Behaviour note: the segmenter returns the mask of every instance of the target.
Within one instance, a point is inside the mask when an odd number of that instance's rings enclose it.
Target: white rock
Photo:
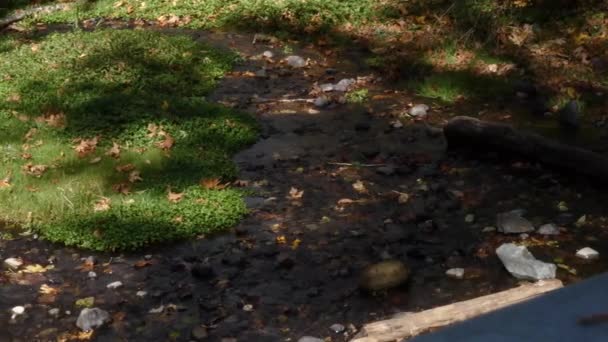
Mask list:
[[[245,304],[243,307],[243,311],[249,312],[253,311],[253,305],[249,304]]]
[[[449,277],[457,279],[463,279],[465,270],[462,268],[454,268],[447,270],[445,274]]]
[[[160,307],[154,308],[149,310],[149,313],[157,314],[161,313],[165,310],[165,306],[163,305],[158,306]]]
[[[21,258],[15,258],[11,257],[4,260],[4,264],[13,269],[17,269],[23,265],[23,262]]]
[[[465,222],[468,223],[473,223],[475,220],[475,216],[472,214],[467,214],[465,217]]]
[[[147,294],[147,292],[145,291],[137,291],[136,294],[136,296],[142,298],[146,296]]]
[[[517,234],[531,232],[535,230],[531,222],[521,216],[519,212],[513,211],[509,212],[503,213],[497,215],[497,229],[501,232],[507,234]]]
[[[538,230],[537,233],[543,235],[559,235],[560,233],[560,229],[556,225],[552,223],[542,225]]]
[[[306,66],[307,64],[305,59],[299,56],[293,55],[292,56],[288,56],[285,60],[288,65],[294,68],[302,68]]]
[[[88,273],[88,277],[92,279],[96,278],[97,276],[96,272],[92,271],[89,271]]]
[[[483,228],[482,232],[485,233],[492,232],[496,231],[496,228],[492,226],[487,226]]]
[[[334,90],[340,92],[344,92],[348,91],[350,87],[356,83],[356,80],[354,79],[343,79],[333,86]]]
[[[337,334],[339,334],[345,331],[346,329],[344,325],[337,323],[330,326],[330,330]]]
[[[309,336],[305,336],[298,339],[298,342],[324,342],[324,340],[314,337]]]
[[[49,310],[48,313],[50,316],[57,317],[60,313],[60,309],[58,308],[53,308]]]
[[[555,278],[556,265],[550,263],[546,263],[538,260],[529,252],[525,246],[520,246],[510,243],[506,243],[497,248],[496,253],[499,258],[507,270],[515,277],[519,279],[530,280],[552,279]]]
[[[399,120],[397,119],[395,120],[390,122],[391,126],[394,128],[401,128],[403,127],[403,123]]]
[[[266,58],[272,58],[274,57],[274,53],[272,51],[268,50],[263,52],[262,56]]]
[[[408,110],[408,114],[414,117],[422,117],[426,116],[429,109],[430,109],[428,105],[422,104],[417,104]]]
[[[144,259],[147,260],[151,260],[153,256],[150,254],[148,254],[144,256]]]
[[[314,101],[314,105],[318,107],[323,107],[327,106],[330,102],[330,100],[328,97],[324,96],[318,96]]]
[[[334,85],[330,83],[326,84],[322,84],[318,87],[324,92],[330,92],[334,90]]]
[[[98,308],[84,308],[80,313],[78,318],[76,322],[77,327],[84,331],[89,331],[102,326],[110,321],[110,317],[109,313],[105,311]]]
[[[599,252],[589,247],[586,247],[581,249],[576,252],[576,256],[583,259],[597,259],[599,256]]]
[[[116,281],[111,283],[106,286],[109,289],[116,289],[123,286],[123,283],[120,281]]]
[[[25,307],[23,306],[16,306],[12,308],[11,311],[13,315],[14,316],[23,315],[21,314],[25,313]]]

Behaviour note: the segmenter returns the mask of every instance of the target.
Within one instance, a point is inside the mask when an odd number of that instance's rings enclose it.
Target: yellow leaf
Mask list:
[[[276,240],[277,244],[285,244],[286,242],[286,237],[281,235],[281,236],[276,237]]]
[[[54,265],[43,266],[38,264],[33,264],[25,267],[21,272],[28,273],[43,273],[54,268]]]

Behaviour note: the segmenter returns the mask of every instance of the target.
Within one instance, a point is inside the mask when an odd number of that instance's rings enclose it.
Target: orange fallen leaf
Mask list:
[[[11,185],[11,172],[9,172],[4,178],[0,180],[0,188],[4,188],[12,186]]]
[[[181,201],[183,198],[184,192],[178,193],[176,193],[172,192],[170,188],[168,188],[168,192],[167,197],[168,200],[173,203],[177,203]]]
[[[281,235],[281,236],[276,237],[276,243],[279,244],[285,244],[287,241],[285,236]]]
[[[113,142],[113,146],[107,151],[106,151],[105,155],[109,156],[116,159],[120,158],[121,148],[120,150],[120,145],[115,142]]]
[[[22,159],[27,160],[31,159],[32,158],[32,154],[30,153],[22,153],[21,156]]]
[[[158,133],[159,135],[164,137],[164,140],[156,143],[156,146],[164,150],[168,150],[171,149],[175,142],[173,138],[170,134],[163,131],[162,131]]]
[[[112,187],[113,191],[126,195],[130,194],[131,192],[131,184],[126,182],[122,182],[120,183],[114,184]]]
[[[95,152],[99,139],[98,135],[95,137],[90,139],[86,139],[78,138],[73,141],[77,144],[74,148],[80,158],[86,157],[94,152]]]
[[[120,165],[115,168],[118,172],[129,172],[135,170],[136,166],[134,164],[130,163],[127,164],[121,165]]]
[[[22,167],[22,169],[26,174],[40,178],[47,169],[49,167],[45,165],[34,165],[33,163],[29,162]]]
[[[110,199],[106,197],[102,197],[94,203],[94,210],[95,212],[106,211],[110,209],[111,200]]]
[[[212,178],[208,179],[201,179],[200,184],[203,188],[211,190],[220,190],[226,188],[227,184],[221,184],[221,183],[220,179],[216,178]]]
[[[62,128],[66,126],[66,118],[64,113],[62,112],[59,112],[55,113],[48,113],[42,116],[35,118],[35,121],[39,123],[45,123],[50,126],[56,128]]]
[[[292,186],[289,192],[289,198],[293,200],[301,199],[303,197],[304,191],[302,190],[298,190],[297,188],[293,187]]]

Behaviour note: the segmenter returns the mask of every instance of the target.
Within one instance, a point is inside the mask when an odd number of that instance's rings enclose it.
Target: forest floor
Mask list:
[[[29,235],[0,240],[1,258],[21,258],[24,263],[17,271],[6,268],[0,279],[0,322],[0,341],[66,340],[127,341],[185,341],[201,339],[232,341],[267,341],[296,340],[303,336],[348,340],[362,324],[401,312],[421,310],[514,287],[518,282],[504,268],[493,251],[505,241],[526,245],[539,260],[561,264],[557,276],[568,284],[608,269],[603,257],[608,254],[605,203],[607,194],[600,188],[574,176],[557,173],[533,162],[491,154],[450,152],[438,127],[455,114],[483,113],[486,117],[517,123],[528,104],[513,87],[506,97],[489,107],[453,107],[415,95],[365,64],[370,55],[355,46],[334,49],[242,33],[150,27],[146,28],[190,36],[196,41],[237,52],[244,60],[218,84],[208,100],[255,115],[261,126],[261,140],[234,156],[239,169],[238,183],[248,190],[249,215],[229,232],[130,253],[100,253],[52,244]],[[387,259],[400,259],[412,269],[406,285],[375,294],[360,290],[359,275],[366,266]],[[535,226],[553,222],[564,228],[560,235],[547,237],[534,233],[524,236],[503,235],[486,227],[496,226],[496,214],[522,208]],[[80,332],[75,323],[82,306],[100,307],[112,315],[112,323],[90,334]],[[347,92],[323,92],[319,86],[345,79],[354,79]],[[575,251],[588,246],[600,252],[600,260],[589,262],[575,257]],[[405,113],[415,104],[426,104],[430,107],[424,120]],[[284,59],[291,55],[304,57],[307,66],[293,68]],[[447,268],[465,268],[465,279],[453,279],[445,275]],[[133,26],[133,22],[109,21],[103,24],[117,29]],[[26,313],[10,317],[15,306],[23,306]],[[327,103],[320,107],[312,103],[321,96]],[[39,29],[59,31],[70,28],[50,26]],[[337,333],[329,328],[336,323],[345,327]],[[115,289],[106,286],[117,281],[123,284]],[[600,142],[593,141],[594,149],[604,149]]]

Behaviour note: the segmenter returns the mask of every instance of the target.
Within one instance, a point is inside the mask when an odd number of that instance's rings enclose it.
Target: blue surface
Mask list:
[[[431,334],[423,335],[410,340],[408,342],[465,342],[547,341],[608,342],[608,322],[585,326],[579,324],[578,320],[583,317],[587,317],[597,314],[608,314],[608,274],[603,274],[525,302],[463,322]]]

